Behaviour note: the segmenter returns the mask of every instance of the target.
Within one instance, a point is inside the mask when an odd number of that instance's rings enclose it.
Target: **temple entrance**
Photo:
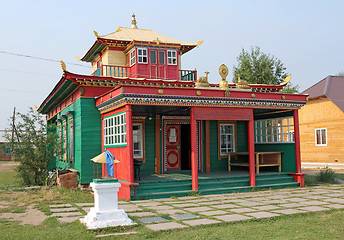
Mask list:
[[[191,170],[191,130],[190,121],[184,119],[182,120],[172,119],[170,120],[166,120],[164,124],[164,170],[167,171],[176,171]],[[198,167],[200,170],[200,147],[199,145],[198,152],[199,160]],[[199,140],[198,139],[197,144],[199,144]]]

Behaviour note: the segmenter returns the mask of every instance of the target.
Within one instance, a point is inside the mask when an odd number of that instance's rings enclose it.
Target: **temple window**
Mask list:
[[[167,51],[167,61],[168,65],[177,65],[177,52],[175,51],[169,51],[171,50]]]
[[[135,48],[134,50],[130,52],[130,66],[133,66],[136,62]]]
[[[165,52],[161,51],[159,51],[159,64],[165,64]]]
[[[317,128],[319,129],[315,129],[316,146],[327,146],[327,129],[325,128]]]
[[[127,141],[126,134],[126,116],[125,111],[124,113],[120,113],[106,118],[105,117],[103,122],[104,140],[104,145],[107,146],[115,146],[119,147],[126,146]]]
[[[143,158],[143,124],[141,123],[133,123],[133,150],[134,158],[141,159]]]
[[[157,60],[156,51],[150,51],[150,63],[152,64],[156,64],[157,62]]]
[[[72,162],[74,161],[74,129],[73,118],[70,118],[69,121],[69,161]]]
[[[146,48],[137,48],[138,56],[138,63],[148,63],[147,50]]]
[[[221,124],[220,122],[219,126],[220,150],[220,155],[222,156],[226,155],[230,152],[235,152],[235,125],[233,124]]]
[[[294,142],[294,127],[293,118],[291,117],[288,117],[284,118],[278,118],[259,120],[254,121],[255,143],[287,143]]]

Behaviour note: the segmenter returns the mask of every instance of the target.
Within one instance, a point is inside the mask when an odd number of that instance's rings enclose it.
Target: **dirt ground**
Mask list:
[[[19,162],[9,161],[0,161],[0,172],[10,171],[15,170],[15,169],[19,164]]]

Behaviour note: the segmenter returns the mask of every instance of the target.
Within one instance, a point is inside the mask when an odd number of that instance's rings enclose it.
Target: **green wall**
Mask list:
[[[255,144],[255,151],[268,152],[282,152],[282,157],[281,161],[282,167],[282,172],[296,172],[295,153],[295,144],[293,143],[277,143],[271,144],[265,143],[263,144]]]
[[[66,162],[56,159],[56,167],[63,168],[73,168],[79,172],[79,183],[83,184],[87,184],[93,180],[93,163],[89,160],[101,153],[101,118],[100,113],[95,106],[95,100],[92,98],[80,98],[57,115],[58,118],[67,113],[65,112],[73,112],[74,126],[74,163]],[[67,127],[67,133],[69,136],[68,131],[69,129]]]
[[[141,175],[150,175],[155,173],[155,119],[150,120],[146,117],[145,124],[145,135],[144,133],[145,139],[145,161],[146,162],[141,165]]]

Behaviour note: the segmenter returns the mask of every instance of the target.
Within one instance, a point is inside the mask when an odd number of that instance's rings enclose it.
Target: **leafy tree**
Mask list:
[[[238,66],[233,67],[234,80],[232,81],[237,82],[238,76],[240,73],[240,78],[247,81],[248,83],[267,84],[273,84],[277,85],[284,82],[285,78],[289,75],[286,71],[286,68],[282,62],[278,59],[265,53],[261,52],[260,47],[251,47],[251,51],[249,52],[243,49],[240,54],[237,58],[238,62]],[[298,92],[299,85],[293,86],[289,85],[286,90],[282,91],[285,92],[293,93]]]
[[[11,148],[15,157],[15,160],[19,161],[20,163],[17,169],[18,172],[24,185],[30,186],[31,185],[42,185],[46,182],[48,175],[47,167],[50,160],[55,156],[59,148],[57,145],[57,135],[55,130],[55,126],[51,125],[47,126],[45,121],[41,114],[31,108],[30,108],[27,114],[17,113],[16,118],[20,120],[13,126],[12,119],[10,120],[11,130],[8,129],[6,135],[7,143]],[[12,138],[12,129],[15,130],[14,138]]]
[[[342,71],[338,73],[337,76],[344,76],[344,71]]]

